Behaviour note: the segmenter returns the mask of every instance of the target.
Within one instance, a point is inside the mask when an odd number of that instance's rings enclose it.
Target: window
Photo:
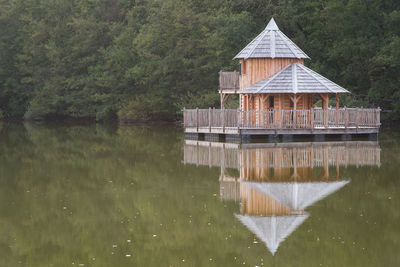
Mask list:
[[[239,75],[242,75],[242,63],[239,63]]]
[[[269,96],[269,108],[273,108],[274,106],[274,96]]]
[[[293,108],[294,106],[294,104],[292,100],[290,98],[290,108]]]

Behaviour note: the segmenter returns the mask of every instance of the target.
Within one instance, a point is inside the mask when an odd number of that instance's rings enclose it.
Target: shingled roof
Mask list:
[[[274,256],[281,242],[283,241],[298,227],[309,217],[309,213],[307,213],[297,215],[295,214],[287,216],[272,216],[266,217],[243,215],[235,214],[236,218],[243,224],[261,240],[265,243],[270,252],[271,252]]]
[[[247,88],[240,93],[245,94],[272,93],[288,93],[292,94],[303,93],[350,93],[350,92],[333,82],[312,70],[299,63],[293,63],[280,71],[273,76],[257,83]]]
[[[309,58],[303,51],[284,34],[280,31],[273,18],[272,18],[263,32],[262,32],[254,39],[241,51],[236,55],[234,59],[238,59],[242,58],[246,59],[251,58]]]

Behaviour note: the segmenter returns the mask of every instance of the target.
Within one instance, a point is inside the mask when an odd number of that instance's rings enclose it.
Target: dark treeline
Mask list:
[[[238,62],[231,59],[239,51],[265,27],[272,15],[281,29],[313,59],[305,61],[307,65],[351,91],[352,95],[343,98],[342,103],[351,106],[379,106],[383,109],[393,111],[385,114],[387,119],[395,120],[400,118],[400,1],[388,0],[285,0],[268,1],[263,0],[31,0],[0,0],[0,117],[33,119],[78,118],[104,120],[120,118],[134,120],[174,120],[180,116],[182,107],[199,107],[218,106],[219,98],[216,92],[218,85],[218,70],[236,70]]]

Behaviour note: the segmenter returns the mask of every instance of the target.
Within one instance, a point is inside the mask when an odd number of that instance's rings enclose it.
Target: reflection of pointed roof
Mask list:
[[[282,204],[291,208],[295,210],[303,210],[309,206],[315,203],[338,190],[350,182],[346,180],[344,181],[322,182],[292,183],[265,183],[243,182],[248,186],[257,190],[273,198]]]
[[[272,18],[265,29],[254,39],[240,52],[235,56],[235,59],[244,58],[244,59],[253,58],[309,58],[302,50],[285,35],[280,31],[273,18]]]
[[[267,247],[274,256],[277,250],[280,243],[287,237],[299,226],[308,218],[308,214],[295,215],[289,216],[280,216],[262,217],[256,216],[240,215],[236,214],[235,216],[252,232],[261,240],[265,243]]]
[[[312,70],[299,63],[293,63],[280,71],[273,76],[257,83],[247,88],[241,92],[246,94],[253,93],[289,93],[293,94],[300,93],[350,93],[347,90]]]

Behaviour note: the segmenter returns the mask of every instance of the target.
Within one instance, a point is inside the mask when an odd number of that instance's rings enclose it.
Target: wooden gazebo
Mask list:
[[[339,93],[349,93],[349,92],[321,75],[304,66],[304,59],[310,58],[304,52],[285,35],[280,31],[273,18],[272,18],[263,32],[260,34],[241,51],[235,58],[240,60],[241,77],[240,78],[240,106],[242,110],[296,110],[313,109],[313,103],[314,95],[318,95],[322,100],[322,109],[328,109],[329,99],[329,94],[335,94],[336,98],[336,108],[339,109]]]
[[[280,30],[272,18],[264,30],[233,58],[239,61],[239,71],[219,73],[221,105],[221,109],[184,109],[184,124],[186,133],[236,135],[240,136],[292,134],[309,134],[313,135],[330,134],[348,135],[355,134],[378,134],[380,125],[380,109],[340,108],[339,95],[350,92],[340,86],[305,66],[303,61],[310,58]],[[231,94],[239,94],[239,110],[230,110],[223,108]],[[336,102],[333,108],[329,108],[329,98],[333,95]],[[321,107],[314,107],[315,103],[318,98],[322,100]]]

